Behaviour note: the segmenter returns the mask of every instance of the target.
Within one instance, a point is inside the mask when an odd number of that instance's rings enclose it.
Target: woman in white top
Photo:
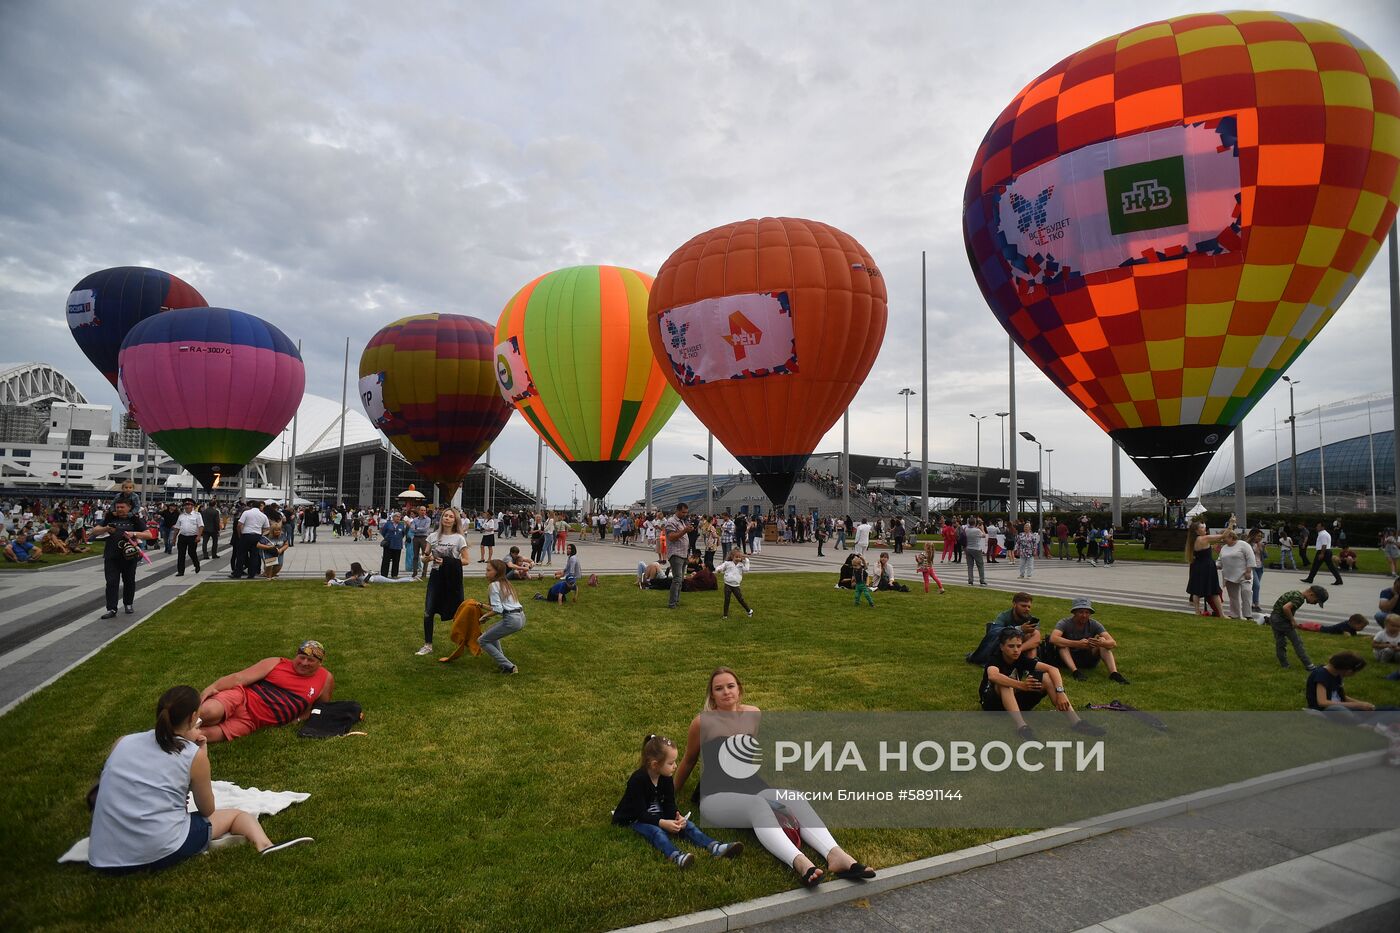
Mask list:
[[[515,589],[508,579],[508,568],[504,561],[496,559],[487,564],[488,596],[490,610],[481,616],[481,622],[494,615],[500,617],[500,621],[480,635],[478,642],[481,648],[495,660],[501,674],[518,674],[518,667],[507,658],[499,647],[499,640],[524,628],[525,622],[524,612]]]
[[[467,545],[466,538],[461,532],[461,516],[455,508],[443,509],[438,530],[428,536],[425,558],[433,567],[428,580],[423,621],[424,643],[416,653],[420,656],[430,655],[433,651],[434,616],[439,616],[445,621],[452,621],[464,598],[462,578],[462,554]]]
[[[1243,606],[1247,605],[1245,596],[1252,584],[1252,568],[1254,557],[1252,549],[1249,545],[1241,541],[1233,529],[1229,529],[1222,536],[1222,545],[1219,553],[1218,564],[1230,606],[1228,617],[1239,619],[1245,618]]]
[[[93,868],[112,875],[167,868],[206,850],[211,840],[232,832],[248,839],[264,855],[311,840],[308,836],[273,845],[252,813],[234,809],[216,810],[204,737],[197,727],[198,692],[191,686],[177,686],[165,692],[158,702],[156,727],[151,731],[124,736],[116,742],[104,766],[94,801],[88,861]],[[196,809],[194,813],[187,810],[187,797],[192,792]]]

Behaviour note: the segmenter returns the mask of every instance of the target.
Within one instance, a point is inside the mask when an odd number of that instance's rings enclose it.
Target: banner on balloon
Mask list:
[[[518,337],[512,337],[496,346],[496,371],[497,381],[503,397],[510,405],[522,402],[537,394],[520,349]]]
[[[375,427],[384,429],[392,419],[386,409],[383,390],[386,373],[382,371],[360,377],[358,381],[358,391],[367,414]]]
[[[657,323],[674,373],[683,385],[696,385],[729,380],[793,374],[798,371],[791,305],[786,291],[743,294],[707,299],[659,312]]]
[[[79,289],[70,293],[66,304],[67,312],[67,318],[70,328],[74,329],[90,326],[98,323],[96,311],[96,294],[94,289]]]
[[[1026,284],[1042,283],[1069,273],[1086,274],[1134,264],[1184,258],[1192,254],[1238,254],[1242,259],[1240,216],[1240,177],[1235,118],[1165,128],[1097,143],[1057,157],[1020,175],[1002,191],[997,207],[998,238],[1013,275]]]

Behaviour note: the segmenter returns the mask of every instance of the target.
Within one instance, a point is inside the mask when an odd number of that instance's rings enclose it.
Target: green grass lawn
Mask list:
[[[483,657],[445,665],[411,654],[420,642],[422,585],[328,590],[311,581],[201,585],[0,720],[0,780],[8,802],[0,816],[8,870],[0,878],[0,928],[180,930],[402,928],[597,930],[718,906],[795,887],[794,877],[744,833],[714,832],[750,844],[744,857],[677,872],[634,835],[607,822],[647,731],[683,739],[715,665],[734,666],[746,681],[748,700],[767,710],[971,710],[979,674],[961,660],[991,616],[1006,606],[1006,594],[954,587],[949,595],[877,594],[875,610],[854,611],[828,575],[761,574],[744,583],[757,618],[719,622],[719,594],[686,594],[682,611],[667,612],[664,592],[639,593],[626,579],[608,578],[567,608],[527,600],[528,627],[502,644],[522,675],[502,678]],[[247,786],[309,792],[311,799],[263,822],[273,839],[312,834],[317,844],[263,862],[246,846],[223,850],[155,876],[112,879],[54,860],[89,829],[83,796],[117,736],[151,728],[155,698],[172,684],[200,687],[269,654],[287,654],[304,637],[324,641],[339,696],[364,703],[368,736],[313,742],[278,729],[210,749],[214,777]],[[1100,617],[1121,642],[1120,663],[1134,684],[1124,689],[1097,674],[1069,688],[1076,705],[1122,697],[1152,710],[1289,710],[1301,706],[1302,677],[1277,668],[1266,628],[1144,610],[1103,607]],[[877,869],[1007,835],[1005,830],[837,830],[842,845]],[[1348,683],[1356,695],[1394,704],[1400,690],[1374,664]],[[1304,633],[1315,660],[1356,642]],[[1065,601],[1040,599],[1037,614],[1055,620],[1068,609]],[[473,578],[467,595],[482,595],[481,579]],[[446,627],[439,627],[438,646],[446,654]]]
[[[100,556],[102,552],[100,547],[96,547],[83,554],[43,554],[40,560],[21,563],[0,559],[0,571],[34,571],[47,567],[65,564]]]

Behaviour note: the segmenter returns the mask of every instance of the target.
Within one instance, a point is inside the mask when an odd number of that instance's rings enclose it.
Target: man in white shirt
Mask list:
[[[1320,567],[1324,565],[1334,574],[1334,585],[1339,586],[1343,585],[1343,581],[1333,559],[1331,551],[1331,535],[1322,521],[1316,524],[1315,551],[1313,563],[1308,577],[1301,578],[1303,582],[1312,583]]]
[[[974,567],[976,568],[981,586],[986,586],[985,569],[984,559],[987,539],[987,533],[976,518],[970,518],[963,530],[966,542],[964,548],[968,577],[968,585],[974,585]]]
[[[873,529],[868,520],[863,520],[855,529],[855,542],[852,550],[856,555],[864,556],[868,548],[871,534]]]
[[[261,507],[252,502],[237,518],[235,533],[240,543],[239,554],[242,559],[242,567],[236,561],[229,576],[236,580],[246,573],[248,579],[258,579],[261,575],[261,552],[257,546],[260,538],[265,535],[271,524]]]
[[[187,553],[197,575],[200,571],[199,557],[197,548],[204,529],[204,521],[193,499],[188,498],[184,500],[180,514],[176,517],[175,526],[177,534],[177,576],[184,576],[186,557]]]

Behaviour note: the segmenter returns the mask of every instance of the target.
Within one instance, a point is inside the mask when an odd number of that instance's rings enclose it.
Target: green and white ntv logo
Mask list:
[[[1188,221],[1184,160],[1182,155],[1107,169],[1103,172],[1110,230],[1115,235],[1185,225]]]

